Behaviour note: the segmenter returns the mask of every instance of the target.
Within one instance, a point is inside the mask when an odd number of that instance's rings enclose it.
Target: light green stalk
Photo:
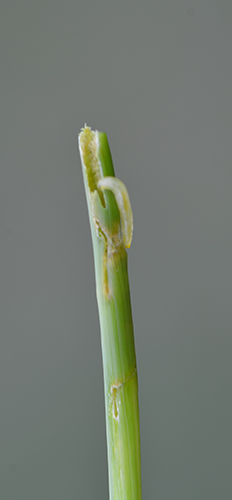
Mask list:
[[[79,145],[91,230],[94,254],[96,286],[101,332],[101,339],[103,362],[108,461],[110,500],[141,500],[140,440],[139,427],[138,386],[132,317],[127,267],[127,256],[126,247],[130,246],[133,226],[132,215],[129,199],[126,189],[122,182],[115,178],[112,160],[106,134],[92,130],[86,126],[79,135]]]

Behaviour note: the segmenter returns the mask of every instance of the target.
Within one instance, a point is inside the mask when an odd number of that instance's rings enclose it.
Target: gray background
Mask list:
[[[41,500],[108,499],[101,354],[90,235],[76,135],[84,123],[107,132],[117,176],[125,182],[130,194],[135,224],[133,243],[129,253],[129,268],[136,340],[140,395],[143,495],[145,499],[170,500],[232,500],[232,390],[232,274],[231,265],[232,177],[231,156],[232,94],[231,90],[232,0],[78,1],[1,1],[0,30],[1,63],[0,232],[0,496],[2,500]]]

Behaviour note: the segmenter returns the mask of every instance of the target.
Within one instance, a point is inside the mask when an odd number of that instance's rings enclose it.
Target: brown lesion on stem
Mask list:
[[[134,377],[137,377],[137,371],[136,366],[132,373],[120,381],[116,383],[111,385],[109,394],[110,404],[110,412],[112,409],[112,413],[114,420],[119,421],[120,412],[120,408],[119,407],[121,403],[121,401],[118,396],[119,396],[121,390],[125,385],[128,382]]]
[[[101,227],[98,219],[94,218],[94,222],[96,227],[97,233],[99,238],[102,238],[104,242],[103,264],[103,284],[104,294],[107,298],[109,295],[109,289],[108,276],[107,265],[108,245],[108,239],[106,234]]]
[[[110,300],[112,296],[112,292],[110,288],[109,275],[109,268],[108,270],[109,265],[112,265],[112,261],[115,257],[121,253],[125,252],[125,248],[122,239],[120,230],[116,231],[113,234],[108,231],[107,228],[103,228],[100,224],[100,221],[96,218],[94,218],[94,222],[97,230],[98,237],[103,239],[104,244],[103,265],[103,292],[105,297]]]

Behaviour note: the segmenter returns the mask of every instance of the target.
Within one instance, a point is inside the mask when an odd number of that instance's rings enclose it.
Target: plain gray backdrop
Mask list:
[[[45,500],[108,499],[103,387],[99,328],[95,291],[92,249],[76,134],[84,124],[107,133],[117,176],[128,186],[134,215],[134,236],[129,255],[129,270],[138,365],[141,431],[143,498],[159,500],[232,500],[232,195],[232,29],[232,0],[74,1],[18,1],[0,0],[1,86],[0,185],[0,499],[5,500]]]

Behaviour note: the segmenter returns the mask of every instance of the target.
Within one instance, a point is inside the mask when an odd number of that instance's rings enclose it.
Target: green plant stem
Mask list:
[[[126,246],[130,246],[132,227],[131,223],[132,217],[129,200],[123,190],[121,181],[113,180],[114,172],[111,156],[106,134],[93,131],[86,126],[79,135],[79,145],[91,230],[94,254],[96,287],[101,333],[101,340],[103,364],[108,460],[108,465],[110,500],[141,500],[140,440],[139,425],[138,388],[135,351],[130,296],[128,279]]]

